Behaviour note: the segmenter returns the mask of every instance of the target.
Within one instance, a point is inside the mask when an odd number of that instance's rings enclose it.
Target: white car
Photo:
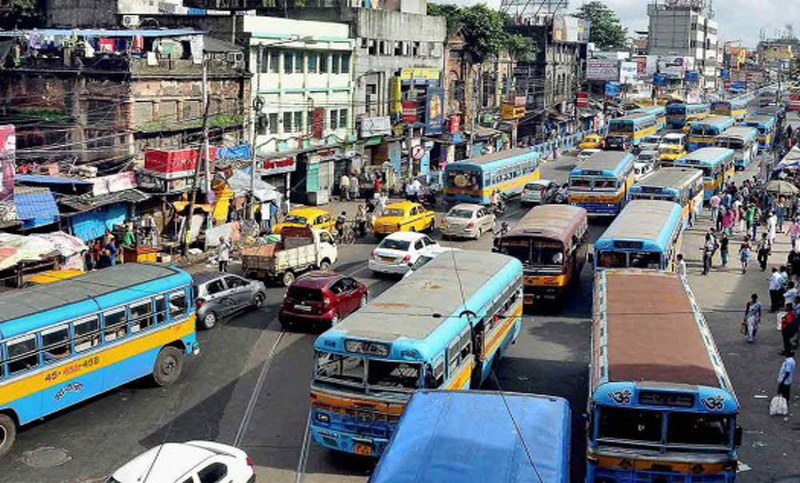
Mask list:
[[[235,447],[207,441],[191,441],[184,443],[167,443],[153,448],[141,454],[114,472],[106,483],[139,483],[145,481],[164,483],[211,482],[250,483],[255,481],[255,476],[252,459],[243,451]]]
[[[655,150],[657,151],[662,141],[662,136],[658,135],[650,135],[643,138],[640,143],[639,147],[641,151],[651,151]]]
[[[636,158],[636,163],[641,163],[658,164],[659,158],[659,152],[654,150],[648,150],[646,151],[641,151]]]
[[[577,156],[578,162],[583,162],[596,153],[603,151],[599,149],[584,149],[579,152]]]
[[[634,162],[634,175],[636,182],[651,173],[655,170],[654,164],[647,162]]]
[[[415,232],[395,232],[384,238],[372,252],[367,266],[375,273],[402,275],[410,270],[409,265],[414,264],[422,254],[435,254],[443,248],[437,243],[424,234]]]
[[[685,146],[686,135],[682,133],[666,133],[662,138],[659,148],[671,145],[681,146]]]
[[[439,230],[443,237],[458,237],[479,239],[483,234],[493,230],[495,221],[495,215],[486,207],[475,204],[465,204],[459,204],[451,208],[439,224]]]

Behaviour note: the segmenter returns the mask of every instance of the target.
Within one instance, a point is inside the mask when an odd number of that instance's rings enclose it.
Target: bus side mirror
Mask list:
[[[734,447],[738,447],[741,446],[742,441],[743,437],[743,432],[742,427],[737,425],[735,429],[734,436]]]
[[[591,265],[595,264],[594,263],[594,253],[592,252],[588,252],[587,255],[587,263]]]

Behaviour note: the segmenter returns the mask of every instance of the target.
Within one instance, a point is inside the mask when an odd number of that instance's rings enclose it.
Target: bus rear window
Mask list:
[[[731,416],[727,415],[673,412],[668,417],[667,442],[673,444],[683,444],[729,446],[730,441]]]
[[[661,257],[659,253],[653,252],[639,252],[630,254],[630,268],[649,269],[659,269],[661,265]]]
[[[661,442],[662,415],[661,411],[641,410],[624,408],[602,407],[600,411],[598,438],[636,441]]]

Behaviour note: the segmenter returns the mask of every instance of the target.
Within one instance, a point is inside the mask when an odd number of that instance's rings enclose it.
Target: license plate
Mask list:
[[[381,261],[385,262],[389,262],[390,263],[395,261],[395,258],[391,257],[380,257]]]
[[[371,456],[372,450],[371,445],[367,444],[357,443],[355,444],[354,445],[354,453],[359,455],[366,456]]]
[[[294,306],[295,309],[301,311],[306,311],[306,312],[311,310],[311,307],[306,305],[299,304]]]

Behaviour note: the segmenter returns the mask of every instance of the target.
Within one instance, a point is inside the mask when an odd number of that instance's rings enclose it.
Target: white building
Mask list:
[[[349,35],[349,28],[346,24],[267,17],[244,16],[243,21],[244,34],[249,37],[249,63],[252,74],[251,85],[253,103],[256,153],[258,157],[355,140],[352,105],[353,91],[353,51],[356,43]]]
[[[701,79],[700,86],[708,90],[714,90],[717,86],[721,58],[718,53],[718,23],[702,13],[702,2],[696,4],[697,8],[687,6],[677,7],[656,3],[648,5],[649,26],[648,39],[648,54],[653,55],[678,56],[688,57],[694,59],[694,70],[698,72]]]

